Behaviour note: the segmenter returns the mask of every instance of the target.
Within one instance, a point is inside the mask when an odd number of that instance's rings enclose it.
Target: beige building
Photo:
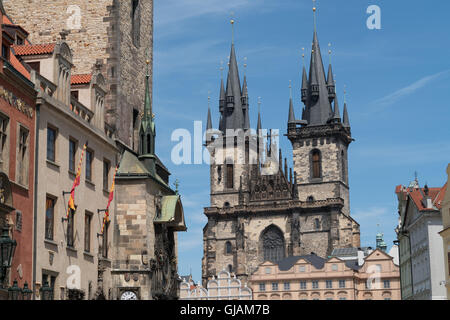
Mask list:
[[[53,290],[55,299],[60,300],[82,296],[86,299],[92,299],[96,293],[108,296],[110,281],[111,254],[109,250],[113,233],[111,228],[106,227],[103,235],[101,235],[103,213],[98,211],[106,208],[118,153],[111,129],[104,121],[104,100],[106,93],[105,79],[100,71],[101,64],[92,67],[92,73],[88,76],[72,75],[73,59],[71,51],[62,34],[62,39],[53,44],[45,45],[23,45],[14,47],[17,54],[28,64],[41,73],[32,70],[32,78],[39,93],[37,105],[37,149],[36,162],[38,170],[36,174],[37,187],[34,271],[35,293],[39,299],[39,290],[46,281]],[[76,212],[66,217],[70,194],[85,142],[87,146],[82,163],[80,185],[76,188],[75,195]],[[114,207],[110,211],[110,215],[114,217]]]
[[[444,194],[443,195],[443,199],[441,204],[442,208],[441,209],[442,217],[443,229],[440,233],[443,240],[444,257],[445,269],[445,274],[446,278],[445,285],[447,289],[447,299],[450,299],[450,190],[448,186],[450,182],[450,163],[447,168],[448,180],[446,185],[443,189]]]
[[[378,249],[365,257],[362,266],[352,260],[343,260],[335,257],[324,259],[316,255],[289,257],[277,263],[267,261],[261,264],[257,270],[249,279],[249,285],[253,292],[253,299],[258,300],[400,300],[399,267],[393,263],[393,258]]]
[[[222,270],[219,274],[208,282],[205,289],[201,284],[196,285],[189,279],[184,279],[180,285],[180,300],[252,300],[252,290],[248,287],[246,283],[244,284],[233,275],[225,270]]]

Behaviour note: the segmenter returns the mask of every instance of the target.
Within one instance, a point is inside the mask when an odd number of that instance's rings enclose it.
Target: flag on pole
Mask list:
[[[119,166],[118,164],[115,170],[113,178],[112,183],[110,190],[109,198],[103,221],[103,225],[102,227],[101,234],[103,234],[106,223],[109,222],[109,208],[112,201],[114,197],[115,179]]]
[[[67,216],[66,216],[68,219],[71,210],[75,211],[75,205],[74,201],[75,195],[75,191],[76,187],[80,184],[80,178],[81,174],[82,162],[85,151],[87,147],[86,143],[83,148],[83,149],[76,174],[76,177],[71,190],[68,205]]]

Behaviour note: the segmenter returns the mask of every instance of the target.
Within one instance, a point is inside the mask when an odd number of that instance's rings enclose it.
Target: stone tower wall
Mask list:
[[[139,111],[143,110],[145,90],[146,59],[147,49],[150,61],[150,76],[153,72],[153,0],[140,1],[141,18],[140,29],[140,44],[137,48],[133,43],[131,34],[132,24],[131,13],[133,1],[103,0],[90,1],[82,0],[54,0],[50,1],[38,0],[3,0],[4,6],[7,13],[14,23],[20,25],[30,33],[29,40],[34,44],[54,42],[60,38],[60,32],[64,29],[70,32],[66,40],[73,52],[74,69],[71,74],[78,74],[91,73],[94,65],[99,58],[104,64],[102,72],[106,75],[109,91],[105,101],[107,110],[106,119],[109,124],[116,127],[118,138],[136,150],[137,146],[137,134],[133,130],[133,108]]]

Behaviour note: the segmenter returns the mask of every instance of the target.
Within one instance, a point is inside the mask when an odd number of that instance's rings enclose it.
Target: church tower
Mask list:
[[[305,66],[303,67],[301,95],[304,106],[301,120],[296,120],[293,107],[289,109],[288,130],[287,135],[293,146],[293,155],[294,169],[297,174],[297,182],[299,186],[299,197],[300,201],[315,200],[325,200],[329,198],[342,198],[344,202],[343,214],[350,216],[348,169],[348,148],[352,140],[347,107],[345,102],[343,116],[341,117],[331,62],[326,76],[321,54],[316,27],[314,30],[309,73],[308,77]]]
[[[257,130],[252,132],[248,115],[249,100],[246,76],[241,88],[234,43],[231,47],[227,84],[221,79],[219,105],[220,118],[218,131],[213,129],[210,109],[208,108],[206,144],[211,156],[210,174],[211,194],[210,206],[203,209],[208,221],[203,230],[203,241],[202,278],[205,285],[223,270],[234,273],[243,283],[264,261],[279,262],[288,257],[314,254],[326,258],[336,248],[360,247],[359,224],[350,217],[348,205],[347,148],[352,140],[346,106],[341,120],[331,65],[326,79],[317,36],[315,31],[309,80],[304,67],[303,74],[302,99],[306,105],[302,120],[296,120],[292,95],[289,101],[288,138],[292,141],[294,148],[294,170],[288,168],[287,161],[273,141],[273,135],[270,129],[267,137],[270,142],[265,146],[265,136],[262,132],[262,117],[258,112]]]
[[[135,81],[145,77],[147,55],[150,60],[150,96],[152,96],[153,34],[153,0],[98,0],[94,1],[78,0],[52,0],[51,5],[43,4],[50,1],[26,0],[4,0],[3,3],[9,18],[29,32],[29,40],[34,44],[54,43],[58,40],[62,31],[66,31],[67,35],[65,40],[72,50],[74,67],[71,75],[91,75],[94,71],[94,66],[97,62],[101,63],[101,73],[106,76],[107,86],[107,95],[105,101],[105,119],[110,129],[114,129],[120,143],[138,152],[139,137],[139,129],[142,116],[145,87],[143,81]]]

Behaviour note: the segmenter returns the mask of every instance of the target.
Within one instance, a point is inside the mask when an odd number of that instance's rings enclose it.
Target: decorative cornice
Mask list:
[[[343,139],[346,143],[350,144],[354,140],[351,136],[350,128],[345,128],[340,122],[335,124],[331,124],[320,126],[309,126],[297,128],[289,128],[286,136],[292,141],[290,142],[295,142],[295,140],[313,138],[320,138],[324,137],[337,136]]]
[[[2,86],[0,86],[0,97],[7,102],[13,107],[24,114],[28,117],[32,119],[34,114],[34,109],[29,105],[21,99],[16,96],[11,92],[6,89]]]
[[[331,198],[324,200],[319,200],[312,202],[292,201],[294,200],[284,201],[279,201],[251,203],[248,205],[243,205],[226,208],[210,207],[203,208],[206,216],[221,215],[233,215],[245,213],[252,214],[262,213],[267,211],[274,212],[282,212],[288,210],[304,210],[324,208],[335,208],[340,209],[344,207],[344,200],[341,198]]]

